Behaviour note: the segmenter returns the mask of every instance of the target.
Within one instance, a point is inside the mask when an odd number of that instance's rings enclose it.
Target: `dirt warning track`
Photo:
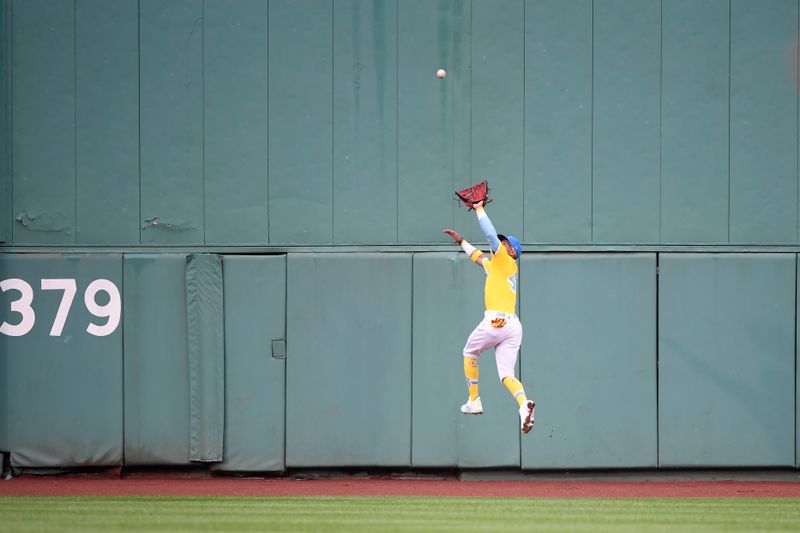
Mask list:
[[[586,480],[480,480],[393,478],[315,478],[302,480],[287,478],[245,478],[222,476],[202,478],[156,475],[143,475],[118,478],[88,475],[43,476],[24,475],[10,480],[0,480],[0,495],[59,496],[63,495],[154,496],[442,496],[481,497],[590,498],[712,498],[743,497],[800,498],[800,481],[742,480],[689,480],[669,479],[613,480],[592,479]]]

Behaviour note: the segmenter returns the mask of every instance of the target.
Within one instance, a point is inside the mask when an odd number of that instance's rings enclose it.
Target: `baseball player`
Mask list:
[[[477,202],[474,206],[480,226],[488,240],[492,251],[491,257],[487,257],[452,229],[442,230],[459,244],[472,261],[484,269],[486,276],[484,293],[485,309],[484,318],[471,333],[463,350],[464,370],[468,385],[469,399],[461,408],[462,413],[478,415],[484,413],[478,390],[478,358],[484,350],[495,348],[497,371],[502,383],[518,402],[521,429],[523,433],[528,433],[534,425],[535,403],[527,398],[522,384],[514,375],[515,366],[523,335],[521,324],[516,314],[517,260],[522,252],[519,240],[512,236],[498,235],[483,206],[483,202]]]

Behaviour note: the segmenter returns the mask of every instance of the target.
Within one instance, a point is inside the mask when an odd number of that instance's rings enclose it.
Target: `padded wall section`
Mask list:
[[[524,3],[525,27],[525,133],[524,234],[526,242],[590,242],[592,231],[592,130],[593,0],[543,0]]]
[[[50,0],[27,0],[13,2],[12,33],[12,117],[13,129],[12,146],[14,181],[13,188],[14,242],[20,244],[73,244],[75,240],[75,2],[54,2]]]
[[[593,241],[603,243],[638,242],[657,242],[659,237],[660,94],[661,0],[606,0],[594,2],[593,15],[594,58],[593,67]]]
[[[463,348],[470,333],[483,318],[483,289],[485,274],[462,253],[418,253],[414,255],[413,316],[413,346],[412,467],[519,467],[519,421],[516,402],[499,381],[492,350],[483,353],[479,361],[479,384],[484,413],[480,416],[463,415],[458,408],[469,398],[463,368]]]
[[[138,3],[127,0],[76,0],[75,5],[75,61],[76,179],[77,195],[76,208],[77,242],[95,244],[139,244],[139,32]]]
[[[239,244],[244,243],[264,243],[268,241],[267,171],[267,3],[262,0],[238,0],[234,2],[204,2],[203,37],[203,74],[205,239],[207,243]]]
[[[269,134],[269,227],[270,243],[327,243],[332,241],[332,180],[333,168],[332,53],[332,2],[314,2],[306,0],[289,0],[269,3]]]
[[[286,338],[285,310],[286,302],[286,256],[223,256],[225,304],[225,429],[223,462],[214,468],[232,471],[280,471],[284,469],[285,409],[285,359],[273,357],[272,343]]]
[[[3,385],[7,411],[5,451],[11,451],[11,465],[19,467],[65,467],[121,465],[123,456],[122,439],[122,326],[120,321],[122,278],[122,259],[120,255],[83,255],[79,256],[2,254],[0,258],[0,279],[3,291],[0,295],[0,368],[5,368]]]
[[[334,213],[333,228],[335,242],[394,242],[397,237],[397,20],[398,0],[367,2],[360,0],[346,0],[333,3],[333,61],[333,110],[335,149],[334,153],[333,194]]]
[[[125,324],[124,349],[125,465],[166,464],[189,464],[190,425],[188,352],[187,339],[186,258],[185,254],[132,254],[125,256],[124,271],[125,281],[124,302]]]
[[[660,259],[659,306],[659,466],[791,466],[795,464],[795,254],[661,254]]]
[[[728,242],[729,132],[729,97],[728,86],[729,72],[730,0],[671,0],[662,4],[662,83],[661,106],[661,242]]]
[[[412,262],[410,254],[327,253],[323,254],[292,254],[288,255],[286,467],[323,466],[409,466],[411,453],[411,277]]]
[[[798,5],[797,0],[774,0],[764,3],[756,3],[745,0],[731,0],[730,71],[730,240],[734,242],[755,243],[784,243],[797,242],[797,221],[798,81],[797,77]]]
[[[598,468],[653,467],[657,465],[656,381],[656,262],[654,254],[536,254],[523,256],[520,272],[520,314],[525,330],[521,360],[521,376],[528,396],[537,402],[535,430],[522,438],[522,467],[526,469],[547,468]]]
[[[222,460],[224,423],[224,307],[222,262],[219,256],[211,254],[192,254],[187,257],[186,278],[188,359],[189,363],[190,433],[189,453],[192,461],[217,462]]]
[[[204,243],[203,189],[203,0],[140,0],[139,15],[140,58],[141,212],[141,243],[198,244]]]

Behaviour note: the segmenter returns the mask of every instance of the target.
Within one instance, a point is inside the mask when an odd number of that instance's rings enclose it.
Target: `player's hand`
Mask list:
[[[478,201],[480,202],[476,202],[473,204],[473,208],[477,210],[477,209],[485,207],[484,206],[484,201]]]
[[[457,244],[461,244],[463,240],[462,236],[458,233],[455,231],[451,229],[446,229],[442,232],[450,236]]]

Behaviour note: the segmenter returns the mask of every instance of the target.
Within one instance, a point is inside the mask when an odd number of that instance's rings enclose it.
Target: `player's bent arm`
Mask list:
[[[461,246],[464,251],[470,258],[475,263],[485,268],[484,262],[485,258],[482,252],[478,250],[467,241],[457,232],[451,229],[446,229],[442,231],[451,237],[455,242]]]
[[[485,259],[484,253],[477,249],[466,240],[462,239],[460,244],[465,253],[469,256],[470,260],[482,267]]]
[[[497,252],[500,246],[500,242],[497,236],[497,232],[482,205],[475,209],[479,224],[489,242],[492,252]]]

